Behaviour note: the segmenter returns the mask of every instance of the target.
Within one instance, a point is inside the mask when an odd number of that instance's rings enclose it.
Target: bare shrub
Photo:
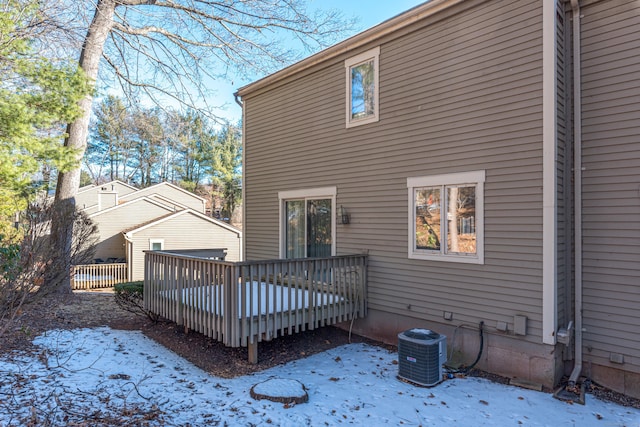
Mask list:
[[[51,292],[58,290],[59,286],[70,274],[70,266],[64,263],[65,257],[55,252],[50,241],[50,227],[53,210],[50,203],[43,201],[36,203],[32,203],[22,215],[21,222],[22,239],[9,241],[0,235],[0,263],[3,273],[0,277],[0,338],[22,307]],[[72,264],[87,264],[93,257],[97,240],[97,227],[83,211],[74,210],[65,214],[65,222],[73,231],[73,239],[70,249]]]
[[[144,281],[136,281],[134,282],[128,282],[114,285],[114,297],[118,306],[124,310],[139,315],[146,316],[155,323],[157,323],[160,316],[144,308],[143,292],[144,286]]]

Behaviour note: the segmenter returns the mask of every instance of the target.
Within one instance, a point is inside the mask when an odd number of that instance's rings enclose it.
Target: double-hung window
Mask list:
[[[484,264],[483,190],[485,178],[485,171],[468,172],[408,178],[407,183],[410,210],[409,215],[409,258]]]
[[[155,251],[163,250],[164,248],[164,239],[149,239],[149,249]]]
[[[280,258],[328,257],[335,254],[335,209],[336,187],[326,187],[317,189],[285,191],[278,194],[280,202]]]
[[[346,105],[346,127],[351,127],[378,121],[379,113],[379,56],[380,48],[377,47],[349,59],[345,60],[347,94]]]

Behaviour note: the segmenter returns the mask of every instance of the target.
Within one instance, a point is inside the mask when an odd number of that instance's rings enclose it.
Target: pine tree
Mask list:
[[[64,134],[64,124],[78,117],[81,112],[77,102],[89,93],[89,87],[82,71],[77,65],[70,63],[55,63],[39,56],[33,47],[29,31],[37,17],[36,5],[15,0],[9,0],[0,5],[0,72],[3,76],[0,82],[0,235],[7,236],[13,223],[16,212],[22,211],[44,182],[36,177],[39,172],[45,174],[52,169],[62,171],[77,167],[76,157],[73,151],[62,146]]]

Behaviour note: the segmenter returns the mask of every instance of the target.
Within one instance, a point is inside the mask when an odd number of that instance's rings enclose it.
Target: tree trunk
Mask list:
[[[78,162],[76,168],[67,172],[59,172],[54,203],[55,207],[52,219],[51,234],[52,244],[60,258],[58,261],[65,271],[70,272],[71,264],[71,247],[73,232],[73,227],[69,223],[73,218],[68,214],[75,209],[75,196],[79,187],[80,179],[80,161],[83,157],[86,149],[88,132],[93,95],[89,95],[79,102],[83,114],[67,126],[67,137],[63,145],[76,150]],[[98,0],[94,17],[88,29],[80,57],[79,64],[91,82],[97,81],[99,65],[103,52],[104,44],[112,28],[116,4],[116,0]],[[63,280],[58,283],[47,283],[47,287],[56,289],[64,293],[71,292],[70,275],[66,274]]]
[[[456,253],[460,251],[459,246],[458,221],[458,211],[457,207],[458,201],[458,193],[459,189],[456,187],[449,188],[448,200],[449,204],[447,212],[448,227],[448,239],[449,241],[447,249],[448,252]]]

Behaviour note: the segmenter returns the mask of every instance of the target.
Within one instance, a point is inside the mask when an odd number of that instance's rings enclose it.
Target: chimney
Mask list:
[[[106,187],[102,187],[98,192],[98,211],[112,207],[118,205],[118,196],[117,191],[114,190],[112,185],[112,191],[106,191]]]

